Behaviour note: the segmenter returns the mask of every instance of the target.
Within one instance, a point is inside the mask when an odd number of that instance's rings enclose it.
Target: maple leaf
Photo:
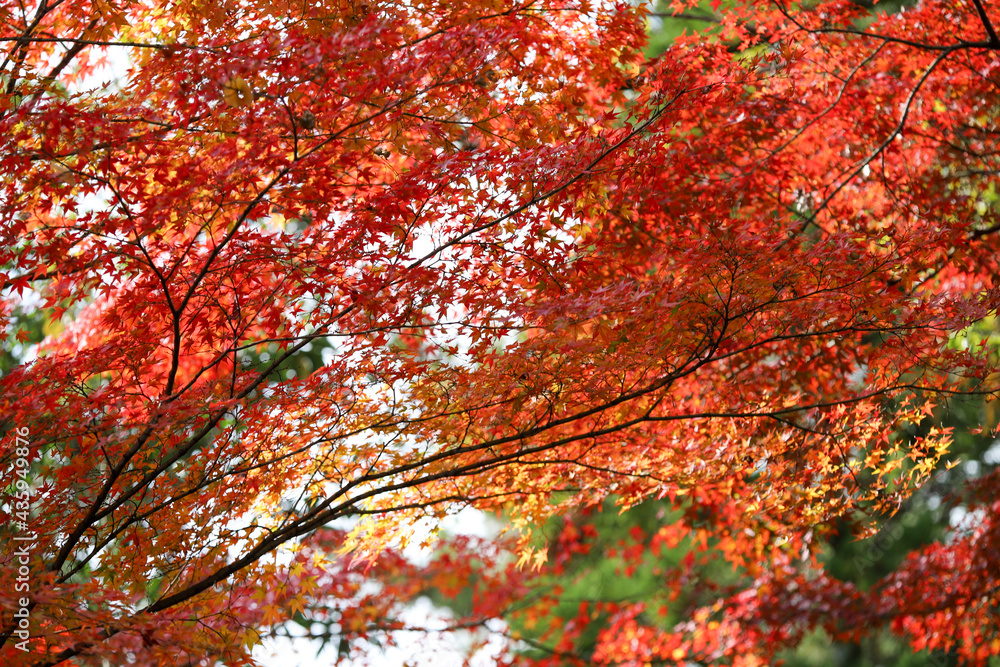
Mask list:
[[[952,397],[996,393],[997,226],[996,37],[992,7],[927,0],[903,13],[864,17],[857,3],[713,2],[704,35],[682,35],[659,57],[643,64],[647,8],[621,3],[380,2],[123,4],[104,2],[1,6],[4,53],[0,198],[5,325],[27,307],[52,309],[35,359],[15,346],[2,359],[3,440],[4,538],[36,534],[35,548],[0,569],[0,603],[31,618],[30,656],[20,649],[19,622],[0,624],[0,658],[9,665],[129,658],[134,664],[249,662],[260,629],[309,611],[336,625],[347,650],[401,632],[401,611],[433,581],[442,599],[473,598],[454,629],[484,627],[531,597],[527,588],[594,552],[598,533],[574,522],[542,545],[545,523],[613,502],[621,512],[667,498],[675,525],[629,532],[611,547],[622,581],[638,578],[648,550],[677,551],[670,595],[678,598],[714,549],[753,579],[753,589],[715,591],[671,632],[644,624],[644,604],[585,605],[557,628],[539,608],[524,613],[567,652],[596,618],[605,623],[592,653],[632,661],[769,659],[810,627],[833,633],[889,623],[919,643],[944,649],[949,622],[962,626],[962,660],[994,655],[992,601],[995,543],[992,521],[917,555],[869,596],[812,571],[817,536],[857,513],[891,514],[930,476],[957,435],[930,423]],[[505,515],[518,537],[474,542],[438,537],[444,519],[468,508]],[[129,59],[127,85],[101,85],[86,78],[106,49]],[[803,617],[781,592],[793,586],[831,618]],[[423,566],[404,557],[409,543],[446,549]],[[997,487],[983,484],[969,506],[995,511]],[[31,571],[30,597],[20,596],[21,566]],[[946,587],[948,571],[969,572]],[[732,57],[754,43],[754,57]]]

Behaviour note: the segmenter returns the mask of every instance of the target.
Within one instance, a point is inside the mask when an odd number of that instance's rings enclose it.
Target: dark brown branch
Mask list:
[[[990,45],[994,48],[1000,48],[1000,38],[995,30],[983,5],[981,0],[972,0],[977,10],[980,19],[990,39]]]

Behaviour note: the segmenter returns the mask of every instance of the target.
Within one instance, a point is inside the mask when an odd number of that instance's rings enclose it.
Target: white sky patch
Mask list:
[[[987,451],[983,454],[982,458],[984,462],[990,465],[996,465],[1000,464],[1000,440],[996,440]]]
[[[371,647],[366,663],[379,667],[400,667],[407,664],[416,667],[459,667],[463,665],[474,643],[485,641],[485,646],[476,651],[471,662],[472,667],[487,667],[495,665],[505,646],[503,635],[507,626],[497,618],[487,623],[487,630],[445,632],[452,619],[450,610],[437,607],[427,597],[419,597],[403,613],[400,619],[410,626],[424,630],[395,633],[397,645],[381,649]],[[337,657],[338,644],[336,638],[324,646],[321,641],[305,637],[305,630],[291,622],[286,627],[293,636],[268,638],[253,650],[253,657],[265,667],[285,667],[290,664],[306,667],[329,667]],[[481,511],[466,509],[441,521],[440,526],[443,532],[487,538],[497,535],[497,523]],[[429,521],[415,527],[413,539],[403,552],[408,559],[418,564],[426,564],[433,555],[433,544],[429,547],[418,546],[433,533]],[[345,522],[341,522],[340,528],[348,528]]]
[[[462,667],[474,642],[486,639],[485,646],[476,652],[471,662],[472,667],[487,667],[496,663],[505,645],[501,634],[506,629],[501,621],[492,621],[487,624],[488,630],[479,629],[478,633],[466,631],[442,633],[450,621],[449,612],[436,607],[426,598],[418,598],[400,620],[417,627],[425,628],[427,632],[401,632],[396,635],[397,645],[381,649],[373,649],[365,662],[376,667],[398,667],[405,665],[416,667]],[[254,649],[253,657],[265,667],[287,667],[290,663],[302,667],[329,667],[337,657],[337,640],[332,640],[324,648],[319,640],[277,638],[268,641]],[[348,660],[347,665],[355,661]]]

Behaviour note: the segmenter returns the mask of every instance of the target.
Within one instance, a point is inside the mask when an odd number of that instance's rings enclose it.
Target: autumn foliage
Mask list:
[[[400,611],[423,592],[473,598],[453,629],[483,627],[522,604],[527,585],[587,546],[585,530],[568,520],[554,547],[537,539],[543,521],[613,500],[622,507],[661,498],[681,509],[654,535],[636,533],[623,555],[688,542],[722,554],[745,574],[740,586],[720,590],[671,628],[644,621],[641,605],[611,607],[590,664],[762,664],[816,627],[844,639],[889,626],[917,648],[944,650],[971,664],[1000,653],[1000,480],[993,474],[969,491],[976,527],[912,554],[901,568],[866,591],[822,573],[814,548],[839,520],[891,516],[948,456],[951,433],[928,420],[958,394],[989,399],[998,388],[991,319],[998,305],[997,152],[1000,148],[1000,15],[983,0],[930,0],[872,22],[865,8],[844,0],[796,6],[749,0],[717,6],[701,33],[685,35],[657,59],[645,57],[646,10],[625,2],[231,1],[3,0],[0,71],[0,274],[6,345],[20,361],[0,378],[2,484],[0,578],[4,664],[243,664],[269,630],[297,617],[328,622],[343,657],[409,629]],[[414,532],[466,507],[505,514],[516,531],[496,541],[452,540],[423,566],[400,553]],[[543,663],[573,663],[573,636],[596,610],[583,606],[580,621],[561,626]],[[106,55],[128,56],[128,76],[107,84]],[[694,555],[663,580],[680,586]],[[30,614],[30,638],[17,634],[20,609]],[[31,317],[44,317],[44,338],[32,335]],[[678,0],[672,12],[702,12]]]

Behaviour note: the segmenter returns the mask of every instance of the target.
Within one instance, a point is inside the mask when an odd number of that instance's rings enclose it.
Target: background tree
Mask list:
[[[531,542],[532,525],[615,498],[625,508],[659,497],[688,508],[672,529],[719,550],[751,583],[720,592],[682,625],[650,631],[637,622],[640,608],[622,610],[594,647],[593,660],[759,663],[817,626],[838,637],[887,623],[919,648],[944,648],[971,662],[1000,651],[994,621],[997,536],[992,479],[970,489],[968,506],[984,516],[966,535],[926,548],[869,591],[814,573],[822,535],[837,520],[894,513],[949,449],[950,431],[934,428],[901,436],[955,393],[993,395],[995,356],[963,332],[996,311],[995,106],[997,35],[984,5],[930,2],[862,29],[859,6],[840,1],[799,8],[744,1],[722,14],[715,38],[685,37],[654,63],[643,62],[644,12],[626,4],[375,2],[122,4],[65,0],[4,7],[2,219],[5,318],[38,300],[53,326],[32,361],[3,376],[6,539],[32,536],[25,549],[3,553],[4,659],[19,663],[243,663],[262,629],[312,611],[334,614],[341,655],[404,628],[393,620],[394,607],[418,594],[417,577],[456,593],[475,571],[491,573],[460,628],[481,625],[517,603],[525,571],[503,560],[500,547],[474,549],[491,567],[473,569],[468,544],[422,570],[399,562],[396,552],[422,523],[468,507],[508,510],[521,534],[520,565],[541,567],[549,550]],[[124,87],[85,88],[102,47],[128,49],[134,64]],[[18,610],[30,610],[29,653],[18,649]],[[27,606],[14,593],[22,556],[31,575]],[[771,46],[748,61],[730,53],[766,41]]]

